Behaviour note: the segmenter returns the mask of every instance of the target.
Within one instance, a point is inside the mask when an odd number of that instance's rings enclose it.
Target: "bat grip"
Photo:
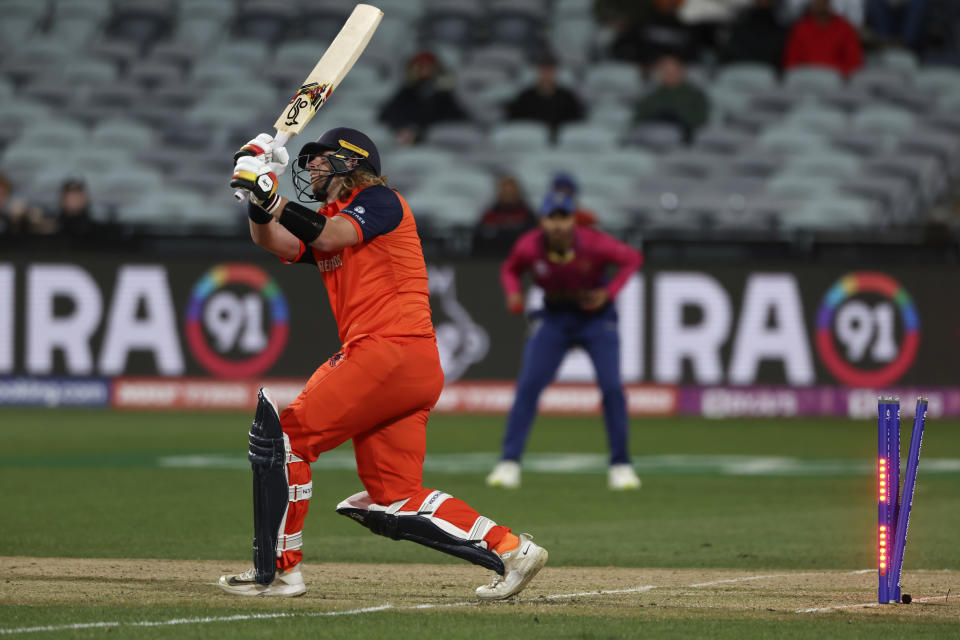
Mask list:
[[[277,132],[273,141],[273,148],[279,148],[284,147],[289,138],[287,134],[283,132]],[[245,199],[246,195],[244,191],[238,188],[234,193],[234,197],[241,202]]]

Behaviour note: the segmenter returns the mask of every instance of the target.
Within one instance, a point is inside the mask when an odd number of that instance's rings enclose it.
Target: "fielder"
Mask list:
[[[302,530],[312,491],[310,462],[349,439],[353,441],[358,474],[365,490],[341,501],[336,510],[382,536],[416,542],[493,570],[493,582],[475,590],[480,599],[503,599],[520,592],[545,564],[549,553],[525,535],[517,536],[445,492],[422,487],[426,422],[441,392],[443,378],[431,316],[425,265],[414,217],[406,201],[386,184],[377,147],[365,134],[349,128],[334,128],[303,147],[295,161],[293,180],[301,201],[320,203],[317,212],[278,195],[277,176],[285,170],[289,155],[281,146],[274,150],[270,134],[261,134],[238,151],[231,187],[248,191],[249,228],[254,242],[289,263],[308,264],[320,271],[337,324],[343,348],[319,366],[295,401],[280,414],[268,391],[262,388],[249,440],[249,456],[254,472],[254,567],[240,574],[221,576],[219,586],[229,593],[244,596],[300,596],[306,589],[300,569]]]
[[[615,490],[639,488],[640,482],[630,462],[628,451],[628,428],[626,402],[620,375],[620,348],[617,315],[613,300],[642,262],[642,254],[602,232],[576,224],[574,201],[569,193],[554,191],[547,195],[540,210],[541,224],[518,239],[501,269],[501,279],[510,312],[524,313],[524,297],[521,291],[521,276],[529,269],[534,280],[544,291],[544,309],[534,314],[538,324],[526,342],[522,367],[516,386],[516,398],[507,420],[501,460],[487,478],[487,485],[516,489],[520,484],[520,462],[536,412],[540,394],[553,380],[567,351],[574,346],[583,346],[593,363],[602,395],[605,424],[610,452],[608,487]],[[606,282],[606,270],[612,264],[617,270],[610,281]]]

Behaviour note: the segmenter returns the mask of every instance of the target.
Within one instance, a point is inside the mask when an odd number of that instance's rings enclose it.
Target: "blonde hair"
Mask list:
[[[378,176],[362,169],[358,169],[346,175],[337,195],[337,200],[345,200],[356,188],[364,188],[375,185],[380,185],[389,187],[387,176]]]

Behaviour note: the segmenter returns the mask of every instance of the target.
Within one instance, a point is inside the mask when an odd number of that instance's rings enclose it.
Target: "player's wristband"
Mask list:
[[[326,217],[315,212],[299,204],[287,201],[278,220],[280,224],[306,245],[310,245],[321,233],[326,223]]]
[[[259,206],[248,201],[247,210],[249,219],[255,223],[261,225],[270,223],[273,219],[273,216]]]

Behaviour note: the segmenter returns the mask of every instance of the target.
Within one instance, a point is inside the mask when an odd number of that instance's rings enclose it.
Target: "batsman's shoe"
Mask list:
[[[641,481],[631,464],[616,464],[610,466],[608,474],[608,485],[611,490],[632,490],[639,489],[641,485]]]
[[[240,574],[224,575],[219,578],[218,586],[228,593],[243,596],[284,597],[295,597],[304,594],[306,589],[299,565],[288,571],[284,572],[278,571],[274,580],[268,585],[260,585],[255,581],[256,569],[252,568]]]
[[[518,462],[510,460],[501,460],[494,468],[486,479],[486,485],[493,487],[498,487],[512,489],[519,488],[520,484],[521,469]]]
[[[520,534],[519,543],[515,549],[502,553],[501,558],[505,567],[504,575],[495,574],[491,584],[479,587],[475,590],[479,599],[486,600],[504,599],[519,593],[542,568],[548,560],[548,551],[533,542],[528,534]]]

